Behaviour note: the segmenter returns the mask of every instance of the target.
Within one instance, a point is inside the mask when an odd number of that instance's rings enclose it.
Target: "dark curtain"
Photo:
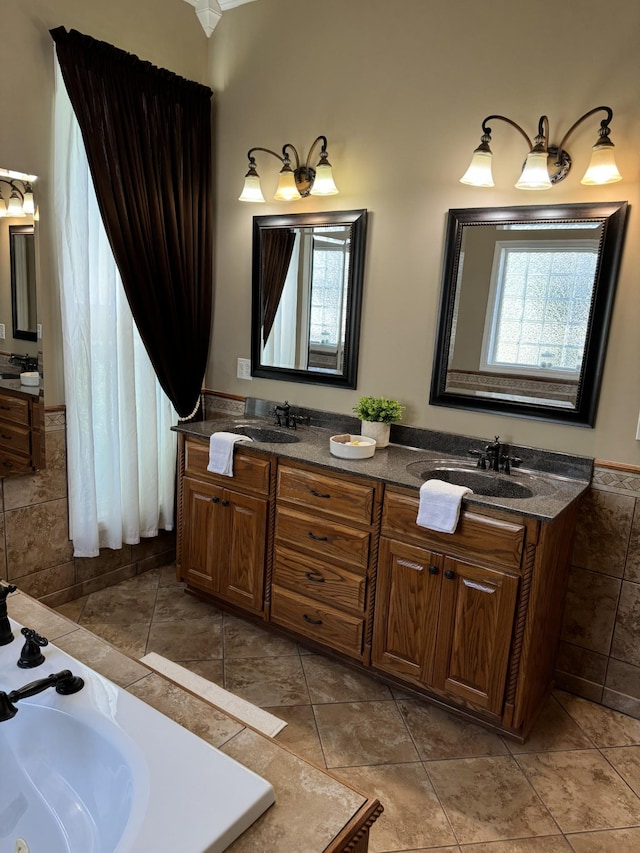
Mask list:
[[[199,398],[208,355],[212,301],[211,90],[78,32],[61,27],[51,31],[64,80],[82,135],[103,222],[135,321],[159,380],[181,418],[191,413]]]
[[[295,242],[295,232],[289,229],[275,229],[264,229],[261,235],[262,275],[262,307],[263,343],[266,344],[274,322],[284,286]]]

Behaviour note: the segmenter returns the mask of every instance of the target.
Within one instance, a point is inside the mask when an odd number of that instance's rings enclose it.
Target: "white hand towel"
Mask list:
[[[440,532],[453,533],[457,527],[463,495],[473,493],[469,487],[455,485],[436,479],[424,481],[420,489],[420,498],[416,524],[420,526]]]
[[[233,477],[233,455],[235,443],[239,441],[252,441],[252,439],[244,435],[220,431],[212,434],[210,438],[209,459],[207,470],[214,473],[230,477]]]

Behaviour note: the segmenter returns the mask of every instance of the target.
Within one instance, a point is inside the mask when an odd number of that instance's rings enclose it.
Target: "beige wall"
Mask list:
[[[211,39],[211,82],[216,94],[217,211],[215,313],[207,386],[222,391],[350,412],[360,393],[392,395],[407,403],[407,423],[485,437],[500,434],[505,440],[640,465],[640,445],[634,440],[640,404],[640,304],[637,274],[640,244],[636,237],[640,162],[640,5],[634,0],[612,0],[605,9],[595,0],[540,1],[533,17],[527,0],[488,0],[482,4],[447,0],[303,0],[262,0],[226,12]],[[428,406],[428,400],[440,283],[445,219],[448,208],[619,200],[631,202],[630,221],[612,323],[597,421],[593,430]],[[236,379],[236,358],[250,355],[251,223],[255,214],[363,207],[370,211],[359,381],[357,392],[254,379],[250,382]],[[548,114],[555,142],[579,115],[602,103],[614,109],[612,136],[624,182],[606,187],[583,187],[579,182],[597,134],[598,116],[577,130],[569,146],[575,164],[571,175],[553,191],[526,193],[512,188],[526,153],[523,137],[503,123],[493,123],[494,190],[478,190],[458,183],[480,136],[482,118],[500,112],[520,122],[533,137],[540,114]],[[288,140],[305,151],[318,134],[326,134],[340,196],[288,204],[247,205],[238,203],[248,148],[258,145],[278,149]],[[266,197],[275,188],[276,160],[258,155]]]
[[[52,198],[52,169],[53,43],[48,30],[60,26],[81,31],[191,79],[204,83],[208,82],[207,58],[208,42],[191,5],[177,0],[18,0],[2,0],[3,45],[0,54],[0,104],[4,120],[0,124],[0,166],[40,176],[35,188],[41,219],[41,269],[39,299],[39,310],[42,317],[45,373],[45,397],[47,405],[64,403],[58,288],[56,271],[52,262],[51,210]]]

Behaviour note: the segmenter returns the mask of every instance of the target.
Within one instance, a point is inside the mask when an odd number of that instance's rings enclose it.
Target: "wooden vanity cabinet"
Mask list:
[[[209,593],[254,614],[264,613],[266,560],[268,539],[269,495],[271,458],[252,454],[248,449],[238,448],[234,455],[234,478],[208,473],[208,444],[181,437],[180,463],[184,468],[179,496],[178,571],[180,578],[196,589]]]
[[[376,529],[380,504],[381,485],[362,478],[347,476],[300,464],[280,461],[277,472],[274,553],[270,619],[273,623],[364,662],[369,661],[371,641],[371,583],[377,547]]]
[[[572,512],[552,524],[492,510],[463,509],[455,534],[442,534],[425,529],[415,523],[419,500],[413,491],[387,487],[382,514],[380,556],[378,564],[372,666],[424,690],[442,702],[480,714],[482,718],[520,734],[529,727],[551,687],[553,665],[559,635],[573,520]]]
[[[0,396],[0,475],[30,473],[39,467],[40,431],[40,399],[17,393],[2,392]]]

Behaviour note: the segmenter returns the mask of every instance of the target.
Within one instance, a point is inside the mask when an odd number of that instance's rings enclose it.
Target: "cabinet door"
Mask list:
[[[380,546],[373,641],[373,664],[386,671],[424,683],[431,681],[435,649],[442,576],[442,556],[425,549],[408,545],[383,536]]]
[[[267,525],[267,500],[240,494],[225,489],[220,505],[225,521],[226,532],[225,555],[219,591],[221,595],[245,608],[258,613],[263,612],[263,603]]]
[[[184,534],[182,563],[185,579],[196,587],[211,592],[217,591],[219,587],[219,575],[221,560],[224,553],[223,548],[224,533],[221,529],[224,521],[221,511],[221,503],[223,490],[219,487],[184,478],[184,517],[183,526]]]
[[[444,562],[440,617],[433,682],[433,686],[489,712],[501,714],[518,588],[518,577],[447,557]]]

